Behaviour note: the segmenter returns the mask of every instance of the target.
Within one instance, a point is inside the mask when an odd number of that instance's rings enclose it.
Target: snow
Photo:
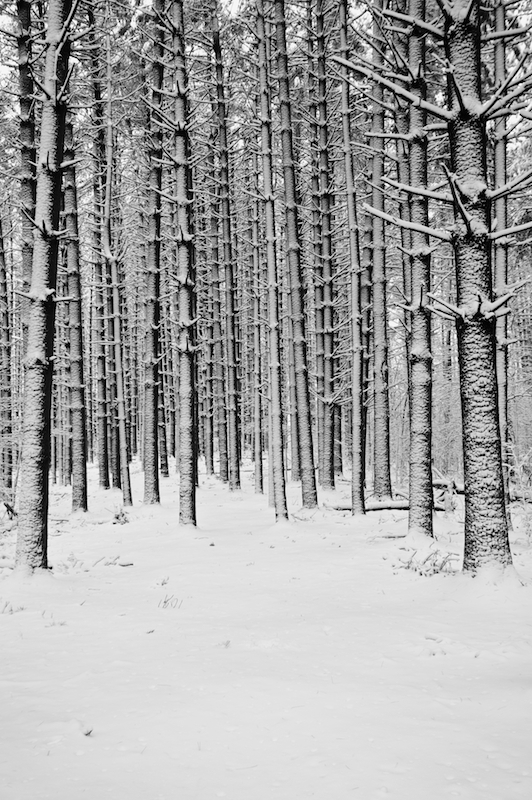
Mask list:
[[[51,506],[50,555],[53,571],[31,574],[11,569],[15,532],[4,518],[0,535],[0,617],[2,652],[0,679],[0,797],[4,800],[75,800],[111,797],[115,800],[307,800],[466,798],[470,800],[517,800],[532,797],[530,746],[532,730],[532,590],[510,573],[471,577],[452,573],[460,561],[460,508],[452,520],[436,515],[437,546],[407,534],[406,511],[379,511],[361,519],[334,510],[299,511],[300,487],[288,487],[292,522],[275,525],[266,498],[253,494],[251,470],[244,472],[244,489],[233,494],[215,478],[202,476],[198,499],[199,528],[178,528],[177,477],[162,480],[162,507],[136,506],[121,513],[121,493],[99,491],[91,472],[91,512],[71,516],[69,491],[54,487]],[[519,575],[528,581],[532,575],[532,560],[525,508],[514,526],[514,554]],[[333,503],[350,496],[348,482],[320,499]],[[423,569],[431,552],[446,572]],[[142,497],[142,475],[132,474],[135,497]]]

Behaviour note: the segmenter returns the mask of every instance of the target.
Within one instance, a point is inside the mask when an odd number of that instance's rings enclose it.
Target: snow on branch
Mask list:
[[[442,229],[436,229],[417,223],[412,222],[393,216],[368,205],[365,202],[362,207],[369,213],[393,224],[407,229],[416,231],[423,234],[437,238],[443,241],[450,242],[453,237],[451,233]]]
[[[449,121],[454,119],[454,113],[448,110],[422,99],[408,90],[361,64],[354,63],[339,56],[332,56],[332,61],[345,68],[365,76],[391,91],[396,95],[403,98],[408,101],[411,105],[419,107],[436,117]]]

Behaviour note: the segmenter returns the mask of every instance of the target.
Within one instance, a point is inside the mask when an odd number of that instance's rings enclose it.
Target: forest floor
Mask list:
[[[28,576],[11,569],[16,529],[0,519],[0,797],[4,800],[100,800],[107,797],[117,800],[357,800],[438,800],[455,797],[477,800],[530,800],[532,793],[532,585],[524,586],[511,574],[472,578],[448,572],[458,566],[462,527],[460,507],[452,520],[437,514],[435,548],[406,541],[406,511],[374,511],[362,519],[324,507],[349,499],[349,483],[322,497],[320,511],[301,511],[298,485],[289,486],[291,522],[275,525],[266,498],[253,493],[251,472],[244,472],[243,490],[232,494],[215,478],[202,476],[198,497],[198,529],[178,527],[177,477],[163,479],[161,507],[136,505],[122,514],[120,492],[91,489],[91,512],[71,516],[69,491],[53,488],[49,550],[52,571]],[[517,509],[513,537],[514,562],[521,578],[532,584],[531,513]],[[133,473],[135,497],[142,497],[142,474]],[[447,571],[430,575],[435,565]]]

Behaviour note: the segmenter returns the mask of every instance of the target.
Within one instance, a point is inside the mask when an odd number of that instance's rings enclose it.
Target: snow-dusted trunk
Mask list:
[[[372,269],[373,346],[374,414],[374,493],[379,500],[391,496],[388,372],[387,290],[385,235],[384,221],[379,214],[374,214],[372,226],[372,248],[373,252]],[[372,133],[371,144],[373,152],[371,173],[372,195],[372,206],[379,212],[384,212],[384,195],[382,185],[384,169],[384,126],[383,89],[379,83],[375,81],[372,91]],[[383,5],[382,0],[374,0],[376,14],[373,29],[373,64],[375,72],[379,73],[383,70],[385,42],[381,33],[379,16]]]
[[[13,400],[11,371],[12,367],[11,357],[12,351],[10,295],[8,284],[5,253],[5,246],[2,222],[0,218],[0,368],[1,372],[0,387],[0,435],[1,487],[9,501],[12,502],[11,491],[13,484]]]
[[[227,113],[226,106],[224,72],[217,9],[217,0],[213,0],[213,6],[211,19],[216,82],[219,157],[220,172],[219,177],[222,242],[225,286],[225,336],[227,400],[227,432],[229,479],[229,489],[240,489],[239,439],[240,435],[238,400],[238,375],[237,334],[235,300],[235,279],[230,189]]]
[[[449,178],[457,200],[455,207],[457,232],[454,241],[457,281],[458,305],[460,312],[457,324],[462,414],[465,490],[465,539],[464,570],[475,571],[491,561],[508,566],[511,562],[504,492],[497,390],[495,318],[489,307],[493,299],[489,235],[490,224],[489,205],[486,195],[486,150],[487,144],[485,120],[479,113],[481,101],[481,74],[480,46],[481,32],[479,1],[456,0],[446,15],[446,52],[453,69],[451,103],[453,118],[449,124],[452,165],[452,173]]]
[[[87,440],[86,423],[87,415],[85,397],[82,304],[81,292],[78,211],[74,140],[72,120],[67,118],[65,133],[64,203],[65,227],[67,233],[66,256],[67,278],[67,292],[69,299],[69,363],[72,477],[72,511],[87,511]]]
[[[499,411],[505,491],[507,502],[509,498],[509,474],[510,450],[508,408],[508,316],[504,314],[497,318],[496,327],[497,350],[496,361]],[[508,178],[507,161],[507,138],[506,131],[507,119],[506,115],[501,115],[495,120],[494,129],[494,189],[504,186]],[[495,242],[494,247],[493,270],[494,288],[497,295],[501,296],[505,294],[508,281],[508,248],[509,242],[506,237],[500,237]],[[494,40],[494,74],[496,86],[501,86],[506,78],[506,44],[504,35]],[[492,209],[493,223],[493,230],[505,230],[508,226],[508,203],[506,194],[495,199]],[[506,9],[504,3],[500,2],[495,5],[495,32],[503,34],[506,29]]]
[[[174,141],[175,196],[177,220],[177,249],[176,277],[178,286],[178,306],[179,400],[179,438],[180,504],[179,519],[181,524],[196,524],[197,435],[196,428],[196,395],[195,340],[196,336],[194,240],[192,221],[192,204],[187,76],[185,57],[185,37],[182,0],[174,0],[171,4],[171,18],[173,25],[174,117],[173,122],[175,126]]]
[[[263,493],[264,489],[263,460],[263,377],[261,343],[262,334],[261,313],[261,281],[263,277],[261,266],[260,225],[259,172],[258,152],[253,152],[251,165],[253,178],[253,190],[254,196],[250,209],[251,272],[253,331],[253,437],[254,485],[255,493]]]
[[[350,110],[350,87],[347,69],[344,65],[341,69],[341,82],[342,142],[343,146],[347,209],[349,233],[350,287],[351,363],[351,374],[352,460],[352,479],[351,490],[353,515],[365,513],[364,487],[365,479],[364,447],[365,433],[365,418],[363,402],[363,377],[364,373],[363,352],[361,293],[361,273],[359,247],[359,236],[356,203],[356,192],[351,139]],[[348,33],[348,11],[347,0],[339,0],[339,20],[340,54],[345,60],[349,60]]]
[[[125,384],[124,380],[121,305],[121,288],[118,260],[113,248],[112,226],[113,220],[112,208],[114,153],[114,137],[112,95],[112,59],[110,33],[106,43],[107,65],[106,77],[107,95],[105,146],[106,171],[102,226],[102,251],[106,265],[106,271],[109,282],[109,332],[111,341],[114,366],[114,384],[116,404],[116,434],[112,436],[115,449],[114,458],[116,477],[122,490],[124,506],[132,506],[132,498],[129,468],[126,419]]]
[[[19,124],[20,154],[20,193],[21,221],[21,252],[23,292],[27,293],[31,282],[34,230],[33,221],[35,212],[36,190],[36,155],[35,132],[35,90],[33,78],[32,55],[31,0],[17,0],[18,34],[17,38],[18,54],[19,88],[20,119]],[[23,347],[26,343],[27,329],[28,300],[24,296],[22,303]]]
[[[50,461],[50,423],[54,342],[55,296],[57,272],[59,224],[61,204],[61,165],[63,160],[65,117],[66,109],[64,99],[67,87],[70,45],[67,24],[70,8],[70,0],[49,0],[45,40],[46,56],[43,80],[41,132],[37,169],[37,186],[34,243],[28,319],[28,341],[24,360],[25,382],[23,405],[22,458],[20,479],[19,520],[16,554],[16,564],[35,568],[47,566],[48,508],[49,495],[48,472]]]
[[[271,107],[267,50],[263,0],[257,0],[257,36],[258,40],[262,170],[265,226],[268,298],[269,376],[270,425],[269,434],[270,473],[272,477],[275,514],[277,519],[288,517],[286,498],[282,398],[281,354],[279,307],[279,284],[276,245],[275,209],[273,179],[271,113]]]
[[[97,454],[100,487],[106,489],[110,488],[109,455],[109,406],[107,394],[107,372],[106,345],[107,335],[102,245],[102,219],[105,188],[105,116],[102,87],[105,71],[99,40],[96,35],[97,21],[93,10],[89,5],[87,12],[90,29],[89,37],[90,47],[92,94],[92,123],[94,131],[93,148],[93,211],[91,225],[91,252],[93,261],[94,299],[93,332],[93,342],[94,368],[96,387],[95,405],[96,409],[96,432]]]
[[[433,536],[432,519],[433,496],[431,460],[432,426],[432,379],[431,324],[426,306],[431,276],[429,240],[427,234],[417,230],[410,230],[411,273],[410,318],[411,331],[409,353],[410,402],[409,495],[409,530],[416,530],[429,536]],[[410,105],[409,143],[410,186],[414,189],[427,189],[427,154],[426,112],[416,102]],[[409,38],[410,92],[421,100],[426,99],[425,64],[425,33],[414,26]],[[410,221],[415,225],[429,227],[428,201],[425,196],[413,192],[410,201]],[[409,13],[413,18],[425,19],[425,0],[410,0]]]
[[[317,506],[317,497],[312,436],[304,310],[304,296],[302,278],[301,251],[291,113],[291,106],[286,39],[286,28],[284,0],[275,0],[275,11],[277,54],[277,71],[279,87],[280,121],[283,168],[287,250],[287,263],[289,274],[291,316],[293,328],[295,377],[301,477],[303,507],[310,508]]]
[[[321,267],[323,318],[323,398],[323,426],[322,451],[320,455],[321,474],[320,481],[324,488],[333,489],[335,484],[334,457],[334,384],[335,360],[334,353],[333,290],[333,273],[334,263],[332,225],[332,177],[329,158],[330,149],[328,115],[326,64],[326,37],[325,26],[326,4],[323,0],[316,0],[316,32],[318,124],[319,184],[321,240]]]
[[[144,504],[155,504],[160,502],[159,480],[159,420],[160,372],[159,368],[160,348],[161,217],[161,202],[163,162],[162,95],[164,76],[164,44],[165,33],[163,17],[164,11],[164,0],[154,0],[151,34],[152,45],[150,56],[150,90],[148,124],[149,182],[148,234],[146,265],[145,324],[144,437],[143,460],[144,468]]]

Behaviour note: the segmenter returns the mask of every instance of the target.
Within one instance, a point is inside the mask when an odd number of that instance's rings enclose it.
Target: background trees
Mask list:
[[[324,491],[332,490],[343,465],[352,464],[352,513],[361,513],[375,501],[410,506],[410,528],[432,535],[433,484],[466,483],[466,567],[476,571],[486,559],[510,563],[502,465],[513,478],[505,493],[524,490],[532,445],[523,421],[529,414],[530,377],[528,287],[518,295],[507,323],[508,303],[527,275],[530,169],[521,167],[528,157],[530,72],[526,29],[519,26],[518,10],[457,0],[427,9],[422,1],[349,7],[343,2],[244,2],[230,12],[222,5],[158,0],[144,9],[100,1],[59,7],[51,1],[39,7],[20,2],[6,25],[4,47],[20,64],[3,78],[12,114],[1,129],[5,162],[21,183],[18,195],[5,189],[2,199],[2,356],[7,374],[2,393],[2,479],[7,498],[20,461],[21,562],[46,564],[44,543],[38,556],[30,555],[30,533],[45,542],[47,468],[52,453],[55,479],[73,483],[76,507],[84,508],[85,449],[99,462],[100,485],[121,487],[124,505],[132,502],[128,463],[138,457],[146,473],[145,502],[158,502],[158,477],[168,473],[168,456],[181,475],[181,521],[194,523],[198,458],[237,491],[242,462],[252,454],[260,489],[263,457],[270,470],[269,489],[278,517],[286,517],[286,474],[301,480],[303,507],[318,505],[317,475]],[[52,371],[55,306],[69,346]],[[40,212],[33,212],[35,141],[39,143]],[[68,30],[73,30],[72,69],[67,68]],[[20,390],[23,355],[27,373],[24,391]],[[30,253],[33,287],[28,290]]]

